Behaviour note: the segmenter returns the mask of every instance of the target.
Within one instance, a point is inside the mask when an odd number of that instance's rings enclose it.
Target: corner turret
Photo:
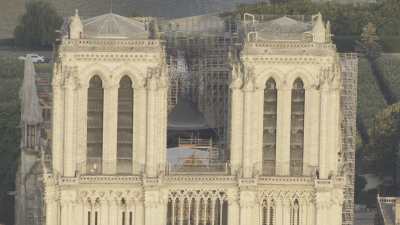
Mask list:
[[[325,25],[324,25],[321,13],[317,13],[319,14],[313,16],[314,23],[312,31],[313,37],[313,42],[320,43],[326,43],[327,41],[326,39],[327,33]]]
[[[76,8],[75,13],[75,14],[72,18],[71,16],[71,21],[69,25],[69,38],[72,39],[78,39],[82,38],[83,34],[83,25],[81,20],[79,16],[78,10]]]

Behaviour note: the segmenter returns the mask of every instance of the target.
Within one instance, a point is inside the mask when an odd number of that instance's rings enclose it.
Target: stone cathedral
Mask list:
[[[28,82],[28,90],[22,90],[36,104],[24,104],[23,112],[42,112],[31,120],[22,118],[21,158],[17,177],[16,212],[16,225],[353,225],[353,202],[357,68],[357,56],[351,53],[339,54],[333,42],[329,21],[324,21],[321,14],[307,16],[283,16],[245,14],[241,17],[214,15],[206,15],[174,19],[142,17],[128,18],[111,13],[91,18],[82,18],[77,11],[74,16],[66,19],[55,44],[53,72],[47,75],[39,73],[25,74],[24,82]]]

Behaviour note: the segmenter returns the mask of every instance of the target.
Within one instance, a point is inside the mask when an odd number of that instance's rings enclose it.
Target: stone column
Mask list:
[[[60,84],[53,80],[52,88],[53,92],[52,119],[52,124],[54,125],[52,128],[52,164],[54,172],[59,173],[63,173],[63,164],[62,160],[64,156],[63,155],[63,146],[64,140],[63,136],[64,124],[64,91]],[[56,74],[53,76],[61,76]]]
[[[70,219],[71,221],[70,210],[70,205],[69,201],[65,200],[62,200],[61,203],[61,225],[72,225]]]
[[[145,225],[144,220],[144,209],[143,204],[145,204],[141,201],[137,201],[135,205],[134,220],[134,225]]]
[[[316,195],[316,209],[315,213],[316,215],[316,219],[315,224],[323,224],[330,225],[331,219],[334,219],[332,218],[328,218],[329,214],[328,216],[329,197],[329,193],[325,192],[317,192]]]
[[[305,107],[304,128],[305,132],[304,133],[304,139],[303,172],[304,175],[311,175],[315,172],[315,168],[318,166],[319,144],[319,131],[320,125],[319,127],[320,122],[319,117],[320,119],[320,96],[319,91],[314,88],[308,88],[305,93]]]
[[[64,149],[63,147],[64,164],[63,175],[69,177],[73,177],[75,174],[75,164],[74,160],[75,156],[74,141],[74,119],[74,109],[75,111],[74,102],[74,90],[75,88],[72,80],[70,79],[66,82],[65,89],[65,97],[64,104],[65,102],[64,131]]]
[[[229,190],[227,194],[228,196],[228,200],[227,198],[228,204],[228,223],[226,224],[233,225],[239,225],[240,223],[240,212],[238,198],[238,194],[237,190]]]
[[[103,122],[103,163],[102,161],[103,169],[103,174],[116,174],[117,166],[117,130],[118,108],[118,85],[104,85],[104,89]]]
[[[243,132],[242,159],[243,177],[247,178],[253,176],[253,167],[254,167],[253,163],[254,145],[253,141],[254,131],[254,108],[255,108],[253,100],[254,96],[254,87],[252,81],[248,81],[243,89],[244,93],[244,99],[243,122]]]
[[[331,193],[330,199],[332,204],[331,206],[331,210],[329,210],[330,216],[329,214],[329,218],[331,218],[332,224],[330,225],[341,225],[342,223],[342,212],[344,201],[343,187],[336,189]]]
[[[147,134],[146,123],[147,114],[146,107],[147,109],[146,90],[142,84],[138,83],[134,85],[134,105],[133,109],[134,113],[133,118],[134,139],[133,158],[133,170],[135,174],[140,174],[143,168],[145,162],[146,156],[146,138]]]
[[[290,149],[291,115],[291,89],[286,87],[280,87],[277,92],[278,96],[277,97],[278,100],[277,105],[277,138],[276,149],[277,149],[276,154],[276,175],[281,176],[286,176],[290,174]]]
[[[255,207],[254,207],[256,203],[255,196],[255,192],[251,190],[241,190],[240,193],[240,225],[255,224],[257,222],[254,216],[259,211],[255,211]]]
[[[73,225],[82,224],[88,224],[83,221],[84,215],[84,202],[80,200],[76,201],[75,202],[75,206],[73,214],[73,218],[74,220]]]
[[[109,204],[110,204],[109,200],[103,199],[101,202],[100,211],[100,219],[99,217],[100,222],[99,225],[106,225],[110,224],[109,219]]]
[[[283,205],[282,203],[283,210],[282,225],[290,224],[290,206],[291,208],[290,201],[287,199],[283,199],[282,201]]]
[[[77,112],[77,130],[76,134],[77,138],[77,160],[78,168],[77,168],[80,172],[81,173],[86,173],[87,146],[87,125],[88,121],[87,120],[88,86],[83,86],[81,83],[81,86],[78,91],[78,93],[77,104],[78,104],[76,112]]]
[[[320,145],[319,156],[320,154],[319,161],[319,178],[322,179],[326,179],[328,176],[328,167],[327,156],[329,148],[328,143],[329,145],[329,139],[328,135],[330,127],[329,126],[328,120],[329,116],[329,90],[326,84],[322,84],[324,85],[321,88],[321,101],[320,122]]]
[[[166,214],[163,213],[167,211],[165,210],[166,204],[162,199],[163,197],[159,190],[153,190],[149,189],[151,190],[145,190],[145,204],[144,202],[145,207],[144,216],[145,214],[144,222],[145,220],[145,225],[165,225],[166,223]],[[180,212],[175,212],[178,213]]]
[[[109,215],[108,213],[109,224],[118,224],[118,216],[117,211],[118,213],[118,207],[119,201],[116,199],[111,199],[109,202]]]
[[[276,216],[275,221],[276,225],[287,225],[283,223],[283,216],[284,218],[283,209],[284,211],[283,206],[283,199],[276,199],[276,203],[275,201],[276,206],[274,210],[275,210],[275,214]]]
[[[252,161],[254,165],[254,169],[258,172],[256,173],[261,173],[262,171],[263,153],[263,129],[264,107],[264,92],[263,88],[259,87],[258,86],[255,90],[254,95],[254,100],[255,110],[253,123],[255,124],[255,132],[253,132],[254,143],[254,147],[253,151],[256,151],[252,154],[253,158]]]
[[[155,120],[157,112],[156,111],[156,104],[157,82],[157,78],[153,77],[149,79],[148,83],[147,100],[148,98],[147,107],[147,139],[146,143],[147,147],[146,152],[146,175],[149,177],[155,177],[157,174],[156,155],[156,140],[159,140],[159,138],[156,138],[156,123],[159,122]]]
[[[91,209],[91,207],[89,203],[85,200],[83,200],[82,203],[82,212],[83,210],[82,224],[88,224],[88,218],[89,220],[88,213]]]
[[[301,199],[299,202],[299,214],[300,222],[299,220],[300,225],[306,225],[307,217],[307,202],[304,201],[304,199]]]
[[[158,162],[160,171],[165,171],[166,163],[166,157],[167,151],[166,153],[167,143],[167,129],[168,105],[168,101],[167,97],[168,93],[167,84],[164,84],[160,87],[159,92],[160,93],[159,100],[159,112],[158,110],[159,116],[159,130],[160,138],[158,150],[159,154]]]
[[[340,128],[341,130],[340,121],[340,111],[341,113],[340,104],[340,97],[338,88],[330,88],[329,105],[329,122],[328,120],[329,128],[329,140],[328,138],[329,143],[328,145],[329,149],[328,154],[326,158],[329,163],[329,166],[327,170],[329,175],[330,172],[336,173],[337,169],[338,155],[340,148]]]
[[[45,225],[57,225],[58,223],[58,217],[57,219],[58,211],[58,202],[54,197],[50,196],[45,198],[46,204],[46,218]]]
[[[315,212],[315,204],[314,200],[309,200],[307,203],[307,221],[306,225],[316,225],[315,221],[316,217]]]
[[[243,94],[241,90],[236,86],[232,84],[231,87],[231,107],[230,114],[231,112],[230,125],[230,153],[231,171],[234,173],[241,168],[242,148],[242,143],[243,111]]]

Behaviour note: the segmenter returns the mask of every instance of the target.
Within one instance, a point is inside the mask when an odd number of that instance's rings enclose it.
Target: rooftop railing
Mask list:
[[[167,164],[166,169],[166,175],[176,175],[195,174],[199,174],[214,175],[212,174],[221,175],[229,175],[230,173],[230,168],[229,163],[225,162],[224,162],[219,163],[199,164],[187,164],[177,165]]]
[[[96,176],[105,174],[126,175],[137,175],[141,174],[144,170],[144,165],[134,161],[129,158],[117,158],[117,161],[103,160],[98,157],[90,157],[85,161],[77,164],[77,169],[81,175],[91,175]]]

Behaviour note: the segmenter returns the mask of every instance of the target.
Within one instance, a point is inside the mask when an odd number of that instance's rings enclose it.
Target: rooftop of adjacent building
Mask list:
[[[114,13],[109,13],[86,19],[81,18],[76,9],[76,14],[66,20],[62,28],[64,36],[69,34],[70,38],[75,39],[79,38],[88,39],[147,39],[152,36],[154,37],[160,34],[168,39],[177,37],[184,38],[196,36],[206,38],[215,36],[230,37],[234,34],[251,40],[264,41],[300,41],[324,43],[331,43],[331,38],[330,25],[329,21],[325,23],[321,14],[305,16],[284,16],[244,14],[243,19],[222,16],[218,14],[208,14],[176,19],[172,19],[145,17],[137,17],[131,18],[118,15]]]
[[[378,195],[377,198],[377,204],[378,202],[377,208],[380,221],[383,225],[395,225],[400,223],[400,197],[382,197]]]

